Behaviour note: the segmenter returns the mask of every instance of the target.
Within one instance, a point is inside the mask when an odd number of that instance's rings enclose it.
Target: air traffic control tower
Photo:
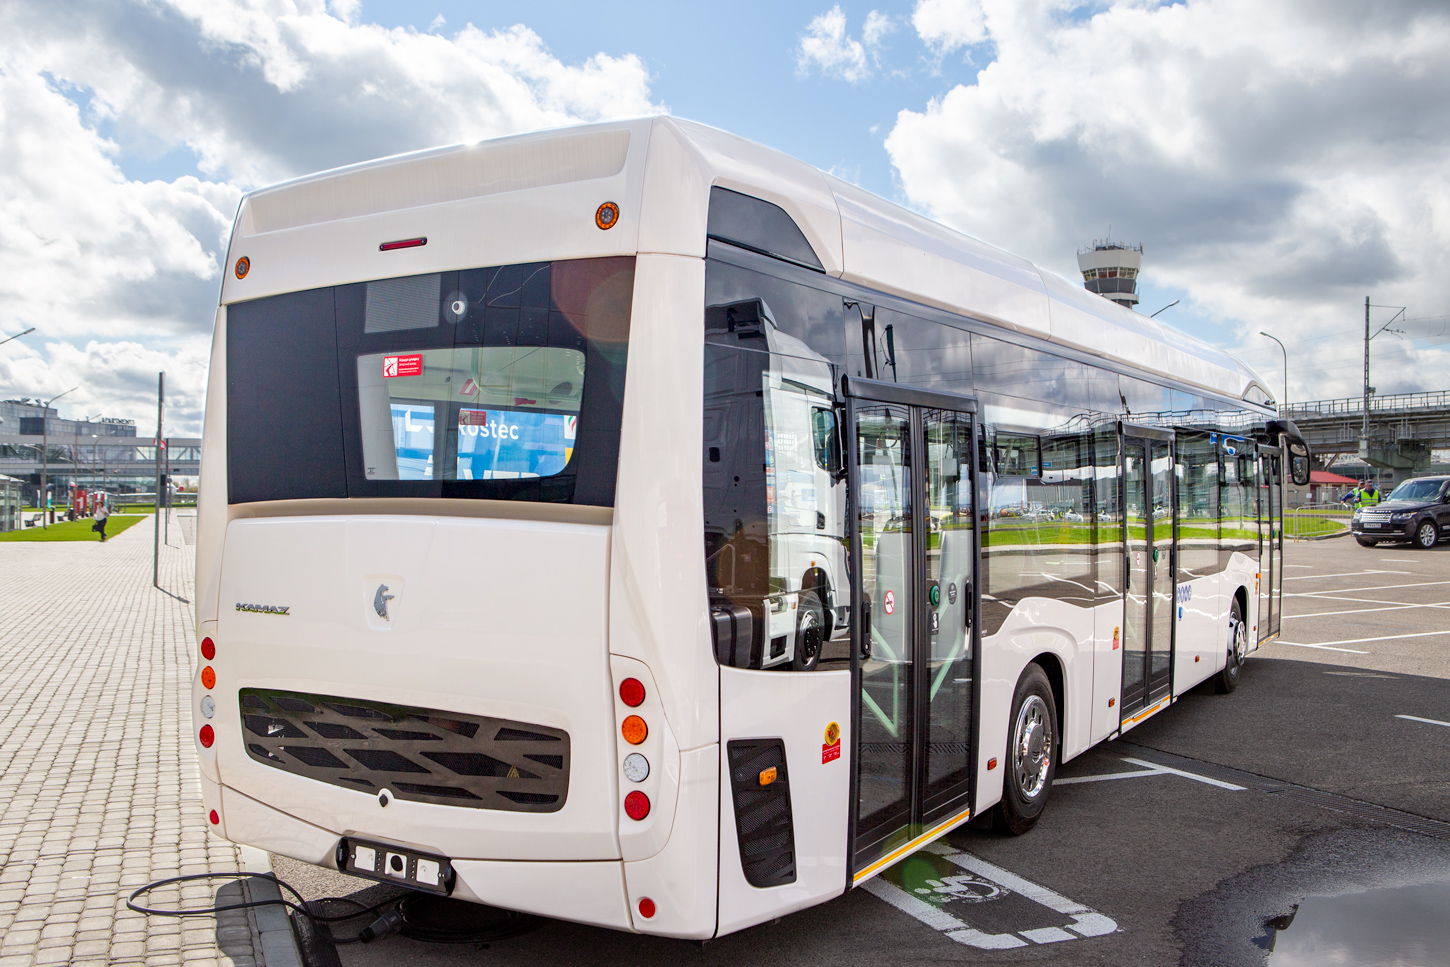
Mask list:
[[[1136,280],[1141,266],[1143,251],[1141,245],[1133,246],[1104,240],[1078,252],[1079,267],[1083,274],[1085,288],[1128,308],[1135,306],[1139,301],[1136,292]]]

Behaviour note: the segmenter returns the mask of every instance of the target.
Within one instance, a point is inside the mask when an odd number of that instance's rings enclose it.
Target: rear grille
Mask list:
[[[741,863],[747,882],[759,889],[795,882],[796,874],[793,835],[793,823],[784,745],[782,739],[729,740],[727,751]],[[774,768],[775,779],[766,786],[760,785],[761,773]]]
[[[567,797],[569,770],[569,735],[562,730],[513,721],[347,698],[263,689],[242,689],[239,694],[246,749],[250,757],[271,767],[327,783],[377,793],[386,788],[396,799],[520,812],[552,812],[561,809]]]

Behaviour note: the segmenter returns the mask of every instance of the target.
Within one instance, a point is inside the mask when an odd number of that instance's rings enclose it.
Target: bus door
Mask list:
[[[1258,624],[1259,642],[1279,636],[1281,629],[1280,621],[1283,560],[1283,496],[1282,455],[1281,448],[1259,445],[1261,499],[1258,503],[1260,542],[1259,617]]]
[[[1125,571],[1121,713],[1124,720],[1168,694],[1171,684],[1175,587],[1175,461],[1173,432],[1161,429],[1123,424],[1122,460],[1124,546],[1126,550]]]
[[[852,622],[853,717],[852,876],[858,882],[969,815],[974,769],[974,713],[978,703],[976,614],[979,589],[974,399],[864,379],[846,378],[853,599],[861,603],[860,620]]]

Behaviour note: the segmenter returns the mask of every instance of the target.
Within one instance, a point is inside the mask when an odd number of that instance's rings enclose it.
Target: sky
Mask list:
[[[8,0],[0,6],[0,339],[34,325],[36,332],[0,346],[0,398],[47,398],[75,387],[58,405],[65,417],[132,417],[143,436],[154,432],[156,372],[168,374],[168,436],[198,433],[225,241],[242,192],[290,177],[403,151],[602,119],[669,113],[718,126],[785,152],[1077,281],[1076,250],[1106,237],[1145,247],[1139,309],[1180,329],[1232,351],[1279,393],[1286,360],[1291,401],[1360,395],[1365,296],[1374,326],[1372,382],[1380,394],[1450,388],[1450,8],[1442,3],[1330,0],[1099,0],[908,0],[899,3],[739,2],[726,4],[341,0]]]

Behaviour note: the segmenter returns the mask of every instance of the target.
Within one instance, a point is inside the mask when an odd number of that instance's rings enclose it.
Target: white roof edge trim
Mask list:
[[[643,125],[637,121],[571,127],[408,153],[334,169],[251,192],[244,199],[243,234],[250,236],[327,222],[453,202],[482,196],[616,176],[624,169],[635,130]]]

